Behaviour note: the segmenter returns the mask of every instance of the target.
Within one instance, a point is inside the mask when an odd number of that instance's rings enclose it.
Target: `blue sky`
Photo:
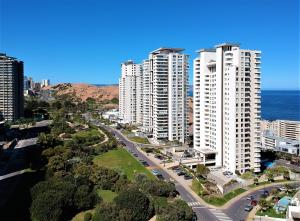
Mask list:
[[[192,60],[196,57],[196,50],[224,42],[239,42],[243,48],[262,50],[262,89],[299,89],[299,0],[293,0],[197,0],[98,0],[0,0],[0,51],[23,60],[25,64],[25,74],[39,80],[45,78],[50,78],[52,82],[82,82],[100,84],[106,84],[117,83],[120,72],[120,62],[130,59],[139,62],[147,57],[149,52],[161,46],[185,48]],[[190,82],[192,82],[192,61],[190,65]]]

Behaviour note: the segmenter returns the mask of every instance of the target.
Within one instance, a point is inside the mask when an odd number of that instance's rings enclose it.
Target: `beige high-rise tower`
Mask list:
[[[236,170],[243,173],[251,169],[255,172],[260,172],[260,148],[261,144],[260,135],[261,105],[260,85],[261,67],[261,52],[259,51],[241,49],[238,44],[230,44],[226,43],[216,46],[212,49],[204,49],[199,51],[199,57],[194,60],[194,148],[200,152],[206,164],[212,166],[220,166],[227,170],[235,172]]]

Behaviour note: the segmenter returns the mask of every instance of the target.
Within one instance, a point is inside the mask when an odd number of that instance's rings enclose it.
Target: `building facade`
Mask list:
[[[199,151],[204,160],[210,161],[208,165],[221,167],[232,172],[238,171],[242,173],[252,169],[256,172],[260,172],[260,122],[261,118],[260,97],[260,65],[261,51],[245,50],[241,49],[238,44],[226,44],[217,45],[212,49],[204,49],[199,51],[199,57],[194,60],[194,122],[193,126],[194,136],[194,149]]]
[[[129,123],[136,124],[140,122],[142,118],[141,113],[137,113],[137,111],[141,111],[141,106],[142,108],[141,101],[142,92],[141,69],[141,65],[137,64],[130,60],[121,64],[121,76],[119,80],[119,117],[122,123]],[[140,94],[137,96],[137,92]]]
[[[296,140],[300,140],[300,121],[280,120],[271,121],[263,120],[261,124],[262,124],[262,131],[266,131],[266,130],[270,131],[275,134],[274,135],[285,139]]]
[[[188,93],[188,55],[182,53],[183,49],[175,48],[160,48],[150,53],[149,58],[150,92],[150,100],[149,104],[150,114],[150,125],[153,137],[156,140],[162,140],[177,141],[184,143],[188,135],[188,99],[187,101]]]
[[[0,113],[4,119],[10,121],[15,120],[23,116],[24,108],[24,93],[23,91],[24,85],[23,62],[16,59],[17,58],[10,57],[5,54],[0,54]]]
[[[50,86],[50,80],[48,79],[44,79],[43,81],[42,79],[41,86],[41,87],[45,87]]]
[[[119,104],[120,118],[123,123],[134,123],[142,126],[142,130],[157,141],[177,141],[184,143],[188,135],[188,67],[188,56],[182,53],[183,49],[173,48],[159,48],[149,54],[149,58],[140,65],[129,62],[122,64],[122,76],[119,82],[120,97]]]
[[[287,153],[298,156],[300,156],[300,140],[296,140],[288,139],[276,136],[272,131],[269,131],[267,130],[262,133],[262,149],[276,151]]]
[[[153,94],[150,94],[150,88],[152,84],[149,83],[153,81],[150,78],[150,61],[148,60],[144,60],[142,64],[143,78],[143,117],[142,128],[143,132],[148,133],[148,134],[152,132],[153,124],[153,118],[151,117],[153,112],[153,107],[150,103],[150,101],[153,96]]]

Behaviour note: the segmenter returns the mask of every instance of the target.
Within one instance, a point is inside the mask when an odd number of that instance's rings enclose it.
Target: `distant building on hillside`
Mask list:
[[[35,82],[34,85],[33,89],[35,92],[39,92],[41,89],[41,83],[37,82]]]
[[[30,81],[27,76],[24,76],[24,89],[23,87],[24,91],[31,89],[30,88]]]
[[[48,79],[43,79],[45,80],[42,80],[41,85],[42,89],[44,87],[50,86],[50,80]]]
[[[6,120],[10,121],[15,120],[23,116],[24,108],[24,92],[23,90],[24,86],[23,63],[22,61],[18,61],[16,58],[10,57],[5,54],[0,53],[0,110],[1,114],[4,118]]]

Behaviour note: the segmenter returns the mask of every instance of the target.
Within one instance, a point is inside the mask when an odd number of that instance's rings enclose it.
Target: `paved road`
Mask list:
[[[2,180],[6,180],[5,179],[13,177],[17,175],[23,174],[25,171],[26,170],[19,170],[21,171],[17,171],[7,174],[6,174],[2,176],[0,176],[0,181]]]
[[[264,191],[265,190],[270,191],[275,188],[278,188],[284,185],[281,184],[280,184],[273,186],[264,188],[256,191],[248,195],[233,203],[228,209],[224,210],[233,220],[245,220],[248,215],[248,212],[244,211],[245,206],[249,204],[250,202],[251,201],[247,200],[247,196],[251,195],[253,196],[255,200],[259,201],[260,198]],[[289,185],[295,188],[299,188],[300,184],[300,183],[294,183]]]
[[[231,205],[226,209],[220,209],[208,208],[202,205],[181,185],[177,182],[175,182],[176,188],[180,195],[183,200],[187,202],[197,214],[198,220],[203,221],[242,221],[246,220],[249,212],[244,211],[245,206],[249,204],[249,200],[246,199],[248,195],[238,200]],[[113,134],[125,143],[127,149],[133,153],[135,153],[139,156],[137,158],[141,159],[147,162],[152,168],[157,166],[155,163],[139,152],[134,144],[126,139],[124,137],[120,132],[96,121],[91,121],[94,125],[99,126],[104,128]],[[268,190],[270,192],[272,188],[283,186],[279,184],[274,187],[267,187],[262,190],[257,190],[250,194],[258,201],[264,190]],[[161,174],[163,175],[165,179],[170,180],[170,175],[164,171],[160,170]],[[297,184],[292,184],[296,187],[300,186],[297,182]]]
[[[200,205],[197,201],[183,186],[176,182],[175,183],[176,189],[180,194],[181,198],[189,204],[196,213],[199,221],[215,221],[220,220],[212,213],[218,213],[218,211],[212,210],[203,206]],[[89,121],[96,126],[99,126],[104,128],[108,131],[115,135],[117,137],[122,141],[123,141],[126,146],[127,150],[137,154],[137,158],[146,161],[152,167],[156,167],[157,165],[146,157],[145,155],[141,154],[133,143],[124,138],[122,134],[116,130],[113,129],[105,125],[101,124],[96,121]],[[165,179],[170,180],[171,178],[168,173],[162,170],[160,170],[161,173]],[[232,220],[229,218],[227,219],[222,219],[225,220]]]
[[[15,145],[15,149],[22,148],[35,145],[37,142],[37,138],[31,138],[29,139],[19,140],[16,146]]]

